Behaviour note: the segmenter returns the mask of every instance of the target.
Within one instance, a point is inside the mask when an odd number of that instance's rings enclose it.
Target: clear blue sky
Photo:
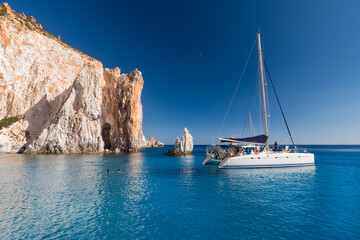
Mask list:
[[[63,41],[100,61],[108,68],[120,67],[122,72],[129,73],[136,67],[142,72],[145,82],[142,99],[144,115],[143,130],[147,139],[152,135],[163,142],[173,144],[175,138],[183,134],[183,127],[187,127],[197,144],[211,143],[216,137],[259,26],[261,27],[264,56],[268,64],[296,144],[359,144],[360,122],[360,22],[360,1],[320,1],[316,0],[248,1],[140,1],[80,0],[76,1],[22,0],[8,0],[14,10],[36,18],[44,28],[55,35],[60,35]],[[227,119],[221,135],[241,135],[256,58],[254,54]],[[286,131],[273,95],[269,94],[271,119],[270,124],[271,143],[276,139],[282,143],[287,141]],[[258,108],[255,103],[251,110],[255,125],[258,126]]]

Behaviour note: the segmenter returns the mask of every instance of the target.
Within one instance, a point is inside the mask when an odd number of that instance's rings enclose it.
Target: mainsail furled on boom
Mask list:
[[[221,142],[237,142],[246,143],[261,144],[265,144],[267,142],[268,138],[269,137],[263,134],[261,135],[251,137],[241,138],[219,138],[217,139]]]

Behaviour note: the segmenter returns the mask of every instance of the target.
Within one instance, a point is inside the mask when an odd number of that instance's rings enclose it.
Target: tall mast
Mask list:
[[[249,112],[249,116],[250,128],[250,136],[253,136],[252,129],[253,129],[251,116],[251,112]]]
[[[266,100],[265,93],[265,84],[263,66],[263,62],[261,46],[260,33],[257,33],[258,45],[259,62],[260,70],[260,75],[262,91],[262,100],[263,106],[264,122],[265,134],[268,138],[268,133],[267,118]],[[267,140],[264,147],[268,148],[269,146],[269,142],[267,138]]]

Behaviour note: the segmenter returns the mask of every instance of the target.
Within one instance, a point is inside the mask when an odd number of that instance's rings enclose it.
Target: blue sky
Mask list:
[[[145,81],[142,99],[144,115],[143,130],[147,139],[152,135],[163,142],[173,144],[176,137],[183,134],[183,127],[187,127],[197,144],[206,144],[215,141],[228,106],[259,27],[262,34],[263,51],[295,141],[299,144],[360,144],[358,136],[360,132],[360,44],[360,1],[275,1],[258,0],[246,1],[114,1],[106,0],[100,1],[84,0],[72,1],[24,0],[8,1],[10,6],[15,10],[36,18],[44,28],[55,35],[61,35],[62,41],[103,62],[104,67],[114,68],[118,65],[125,74],[137,68],[142,72]],[[241,135],[256,62],[256,53],[252,57],[220,136]],[[287,133],[273,94],[269,89],[271,119],[270,124],[270,141],[288,142]],[[252,118],[259,134],[259,109],[255,90],[251,106]]]

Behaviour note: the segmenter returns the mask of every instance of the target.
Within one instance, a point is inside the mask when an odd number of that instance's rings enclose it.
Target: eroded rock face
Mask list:
[[[184,128],[184,135],[180,138],[182,139],[176,138],[174,149],[175,150],[169,151],[169,153],[167,154],[174,155],[188,155],[192,153],[193,149],[193,138],[190,134],[187,128]]]
[[[143,79],[140,71],[136,70],[129,74],[120,74],[120,69],[103,69],[102,63],[74,49],[42,30],[35,21],[30,21],[25,25],[26,15],[13,12],[0,18],[0,120],[7,116],[24,116],[24,119],[0,131],[0,134],[7,135],[12,146],[12,151],[54,153],[99,152],[105,149],[121,151],[136,151],[148,144],[142,132],[142,114],[141,93],[143,86]],[[6,5],[2,7],[8,9]]]
[[[101,124],[100,120],[101,114],[101,92],[100,83],[101,79],[99,73],[89,65],[85,65],[75,80],[64,101],[60,109],[52,120],[49,126],[43,130],[39,137],[33,143],[26,147],[25,152],[54,153],[74,153],[101,152],[104,148],[104,144],[101,135]]]
[[[11,145],[10,141],[8,137],[9,136],[3,135],[0,134],[0,153],[10,153],[12,148]]]
[[[123,150],[127,149],[131,151],[136,151],[147,145],[147,142],[142,132],[142,115],[141,92],[144,84],[141,72],[136,69],[131,74],[120,74],[120,68],[110,69],[104,68],[104,83],[102,99],[103,104],[102,107],[103,117],[102,115],[103,137],[105,144],[105,148],[113,151],[117,149]]]

